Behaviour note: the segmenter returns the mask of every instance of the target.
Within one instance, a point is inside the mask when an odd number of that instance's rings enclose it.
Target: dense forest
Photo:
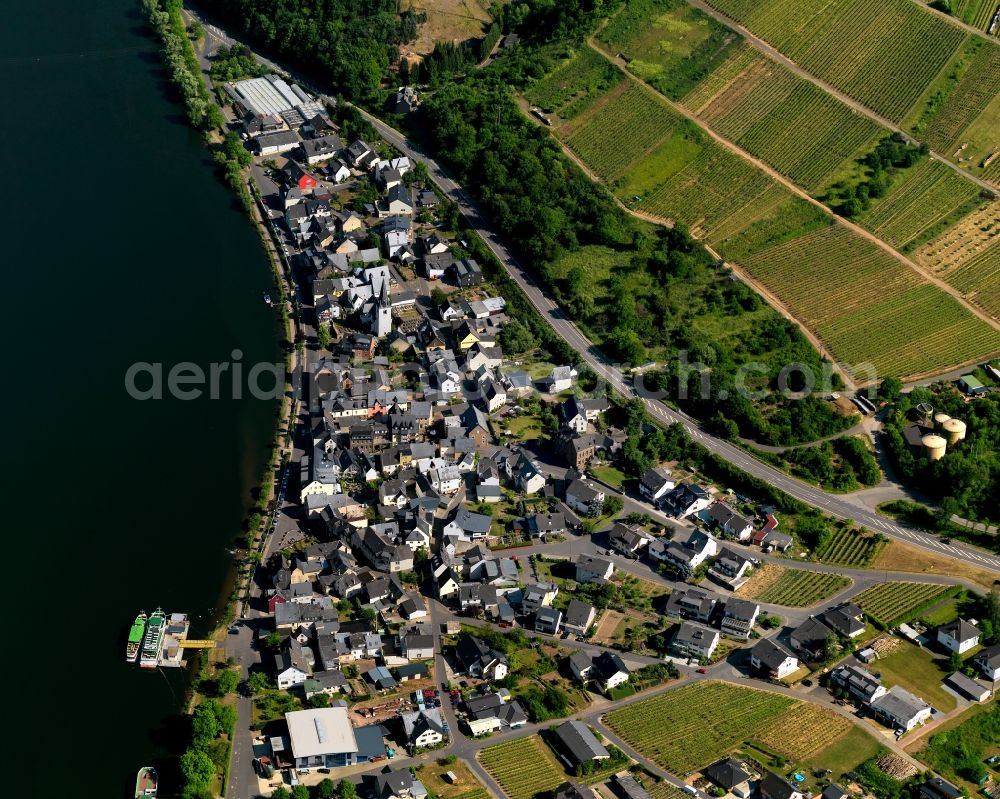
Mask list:
[[[267,0],[201,0],[200,6],[273,55],[328,85],[334,94],[361,100],[377,91],[398,59],[398,46],[415,39],[419,18],[411,10],[400,13],[398,0]]]
[[[951,385],[939,385],[929,388],[918,388],[898,399],[886,419],[884,426],[884,441],[893,459],[900,480],[940,502],[944,516],[954,514],[976,521],[1000,522],[1000,393],[993,392],[968,403]],[[908,447],[902,431],[916,421],[916,405],[929,402],[936,412],[943,412],[966,423],[966,439],[949,447],[941,460],[931,463],[924,452],[916,453]]]

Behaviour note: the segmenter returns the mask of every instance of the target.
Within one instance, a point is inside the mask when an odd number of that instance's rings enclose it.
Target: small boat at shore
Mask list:
[[[127,641],[126,650],[126,658],[127,662],[135,662],[138,658],[140,647],[142,643],[145,631],[147,616],[143,610],[136,617],[130,629]]]
[[[141,768],[137,773],[135,793],[135,799],[141,799],[145,797],[156,797],[158,788],[158,778],[155,768],[149,766]]]
[[[269,306],[272,306],[273,304],[272,298],[270,297],[269,293],[265,292],[263,295],[264,302]]]

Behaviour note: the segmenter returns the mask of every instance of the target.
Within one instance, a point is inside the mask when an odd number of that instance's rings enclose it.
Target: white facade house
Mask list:
[[[975,625],[963,619],[958,619],[950,623],[942,625],[937,629],[937,641],[949,651],[959,654],[963,654],[973,648],[979,643],[980,631]]]
[[[871,703],[871,707],[877,717],[884,722],[899,729],[907,731],[924,722],[931,716],[932,710],[931,706],[919,698],[899,686],[895,686]]]
[[[798,669],[798,659],[780,645],[770,639],[761,639],[751,650],[751,665],[756,669],[775,679],[783,679]]]

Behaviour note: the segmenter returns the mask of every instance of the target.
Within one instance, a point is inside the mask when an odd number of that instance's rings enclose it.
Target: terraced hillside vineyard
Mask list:
[[[810,191],[817,191],[844,162],[865,153],[888,130],[749,46],[740,36],[705,14],[677,0],[646,0],[628,5],[599,35],[608,52],[620,52],[629,58],[628,69],[671,98],[678,101],[726,138],[736,143]]]
[[[814,0],[707,0],[711,5],[758,36],[806,70],[891,121],[912,128],[946,156],[988,179],[996,179],[983,163],[998,146],[995,133],[1000,117],[1000,76],[1000,47],[980,36],[971,34],[910,0],[848,0],[835,4]]]
[[[899,122],[963,43],[965,35],[960,29],[919,8],[909,0],[884,0],[876,4],[866,0],[846,0],[836,5],[820,0],[711,0],[711,4],[771,44],[798,64],[889,119]]]
[[[905,252],[931,238],[932,234],[967,215],[979,205],[981,192],[979,187],[940,161],[928,159],[908,170],[887,196],[875,202],[872,207],[860,220],[861,225],[874,233],[882,240]]]
[[[816,333],[839,361],[858,366],[857,377],[864,382],[885,374],[915,376],[939,371],[1000,350],[1000,333],[922,276],[918,270],[833,217],[829,210],[803,199],[746,156],[713,138],[656,92],[636,81],[604,80],[615,86],[555,128],[556,135],[629,207],[660,219],[680,221],[773,292],[796,318]],[[703,93],[699,82],[686,91],[682,104],[709,125],[804,184],[822,186],[878,140],[885,129],[823,93],[816,86],[739,45],[716,68],[727,78],[717,81],[714,71],[701,77],[715,88]],[[984,203],[979,186],[943,164],[926,158],[895,176],[885,197],[875,200],[859,222],[902,250],[916,249],[958,224]],[[552,92],[551,77],[579,74],[585,94],[596,70],[591,56],[578,55],[541,82],[542,92]],[[989,284],[989,264],[969,263],[963,285]],[[974,301],[991,303],[990,286],[979,286]],[[560,83],[560,93],[574,97],[571,85]],[[775,81],[747,77],[756,69]],[[770,100],[760,104],[753,99],[757,90]],[[630,26],[634,38],[642,39],[640,29]],[[797,120],[790,127],[781,122],[790,116]],[[788,133],[789,127],[803,132],[798,138]]]
[[[565,61],[561,66],[531,87],[526,98],[534,105],[540,107],[562,119],[570,119],[586,109],[593,102],[624,79],[616,67],[590,48],[583,48],[575,57]]]

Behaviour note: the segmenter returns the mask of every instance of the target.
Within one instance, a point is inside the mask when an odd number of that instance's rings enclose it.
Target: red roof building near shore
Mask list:
[[[296,162],[289,159],[283,168],[288,180],[289,185],[296,186],[303,191],[314,189],[317,185],[317,179],[313,176],[301,168]]]

